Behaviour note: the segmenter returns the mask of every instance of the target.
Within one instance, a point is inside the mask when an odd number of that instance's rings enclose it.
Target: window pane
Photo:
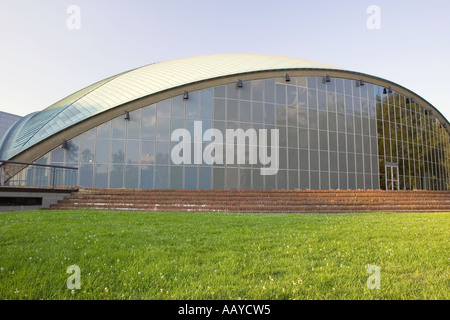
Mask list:
[[[154,140],[155,136],[156,116],[156,114],[155,105],[151,105],[146,107],[142,109],[142,139]]]
[[[204,119],[207,120],[212,119],[212,113],[213,97],[213,93],[211,88],[207,89],[205,89],[200,92],[201,97],[200,104],[200,119]]]
[[[132,112],[130,112],[130,119],[126,121],[125,120],[127,127],[127,138],[130,139],[140,139],[141,131],[141,118],[142,114],[141,109],[139,109]]]
[[[185,169],[185,189],[197,189],[197,167],[186,166]],[[200,179],[202,178],[200,175]]]

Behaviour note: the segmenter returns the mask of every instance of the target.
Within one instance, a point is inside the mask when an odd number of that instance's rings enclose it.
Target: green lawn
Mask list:
[[[260,214],[184,213],[145,213],[90,211],[45,211],[0,213],[0,299],[268,299],[450,299],[450,213],[380,213],[358,214]],[[67,267],[77,265],[80,269],[81,288],[72,290],[67,287]],[[372,274],[366,273],[370,264],[380,267],[380,289],[369,289],[367,283]]]

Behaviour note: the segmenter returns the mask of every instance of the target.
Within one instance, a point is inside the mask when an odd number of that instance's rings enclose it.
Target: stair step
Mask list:
[[[314,212],[332,213],[347,212],[394,211],[402,212],[415,211],[450,211],[450,191],[393,191],[371,190],[216,190],[154,190],[96,189],[82,189],[54,205],[51,209],[71,209],[84,208],[106,210],[151,211],[165,212],[169,211],[200,212],[253,212],[257,213],[270,212],[295,212],[299,213]]]

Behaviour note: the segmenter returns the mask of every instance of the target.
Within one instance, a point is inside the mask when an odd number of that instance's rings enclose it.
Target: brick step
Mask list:
[[[81,207],[99,207],[106,208],[119,207],[133,207],[137,208],[148,207],[166,207],[189,208],[216,208],[221,207],[232,208],[236,207],[243,208],[256,208],[260,209],[283,208],[331,208],[335,207],[356,208],[388,208],[399,207],[445,208],[450,209],[450,204],[412,204],[408,203],[398,204],[385,204],[381,203],[375,204],[367,204],[363,205],[357,204],[348,204],[344,206],[337,204],[323,204],[318,203],[314,204],[285,204],[267,203],[263,204],[235,203],[231,202],[225,203],[196,204],[188,203],[184,204],[168,203],[124,203],[120,202],[114,203],[86,202],[88,203],[59,203],[55,205],[60,207],[65,206],[72,207],[76,206]]]
[[[417,207],[413,206],[398,206],[394,207],[390,206],[374,207],[339,207],[317,206],[300,207],[296,206],[292,207],[259,207],[255,208],[234,206],[230,207],[216,206],[197,207],[163,206],[144,206],[140,207],[130,206],[114,206],[106,208],[101,206],[93,206],[87,208],[91,210],[102,210],[133,211],[147,211],[170,212],[238,212],[261,213],[279,212],[280,213],[312,213],[317,212],[321,213],[358,212],[382,212],[386,211],[393,212],[437,212],[450,210],[448,207],[443,208],[434,206],[421,206]],[[57,205],[52,208],[56,210],[69,209],[78,209],[83,208],[78,206],[59,206]]]
[[[220,212],[253,212],[257,213],[274,212],[296,212],[300,213],[313,212],[333,213],[350,212],[396,211],[400,212],[417,211],[450,211],[450,191],[411,191],[353,190],[234,190],[165,190],[83,189],[52,206],[51,209],[74,209],[85,208],[103,210],[151,211]]]
[[[96,199],[100,198],[105,199],[119,199],[142,200],[156,200],[172,198],[180,200],[188,200],[194,198],[208,200],[219,200],[224,198],[236,200],[243,200],[256,198],[261,199],[288,199],[290,200],[295,199],[304,200],[321,198],[319,199],[332,199],[336,200],[341,199],[391,199],[403,199],[408,200],[423,199],[443,201],[450,200],[450,195],[434,196],[425,194],[407,195],[404,196],[398,195],[389,196],[372,194],[368,195],[346,195],[348,196],[340,195],[311,195],[293,194],[281,195],[271,194],[265,195],[261,194],[235,195],[215,195],[209,194],[205,195],[183,194],[157,194],[159,195],[125,194],[118,195],[112,194],[91,194],[87,195],[83,194],[76,194],[70,197],[73,199]]]
[[[236,204],[249,206],[274,205],[296,205],[301,206],[310,205],[341,205],[357,205],[361,206],[382,205],[433,205],[450,206],[450,200],[441,201],[433,200],[401,200],[403,199],[395,200],[373,199],[369,201],[364,201],[348,199],[331,200],[327,201],[321,199],[299,200],[272,199],[268,201],[260,199],[246,199],[242,201],[236,201],[233,199],[223,199],[219,201],[200,199],[191,199],[186,200],[174,199],[161,199],[157,201],[153,199],[145,200],[119,199],[69,199],[61,201],[60,204],[75,205],[82,205],[86,206],[98,204],[108,205],[119,204],[132,204],[136,205],[143,204],[147,204],[151,205],[158,204],[178,204],[183,203],[187,205],[231,205]]]
[[[118,195],[122,194],[126,195],[133,194],[147,194],[154,195],[161,194],[165,195],[170,194],[176,194],[178,195],[183,194],[220,195],[241,194],[245,195],[260,194],[268,195],[273,194],[289,195],[296,194],[309,195],[314,195],[318,194],[323,195],[331,195],[335,196],[352,194],[354,195],[363,196],[372,194],[377,195],[383,194],[387,196],[394,196],[399,194],[406,195],[416,195],[421,194],[441,196],[449,196],[449,191],[403,191],[365,190],[284,190],[170,190],[151,190],[153,189],[145,190],[138,189],[136,190],[110,189],[106,190],[90,189],[88,190],[83,190],[76,193],[86,195],[90,194],[99,195]]]

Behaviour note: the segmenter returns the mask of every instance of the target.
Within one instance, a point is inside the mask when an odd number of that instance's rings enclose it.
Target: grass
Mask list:
[[[74,211],[44,211],[0,213],[0,299],[253,299],[450,299],[450,213],[381,213],[359,214],[261,214],[183,213],[139,213],[78,210]],[[67,288],[67,268],[72,265],[79,266],[81,273],[81,288],[72,290]],[[369,264],[380,267],[380,289],[369,289],[367,285]]]

